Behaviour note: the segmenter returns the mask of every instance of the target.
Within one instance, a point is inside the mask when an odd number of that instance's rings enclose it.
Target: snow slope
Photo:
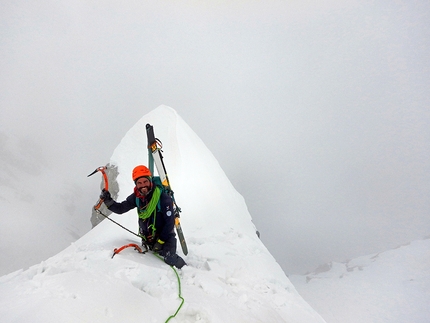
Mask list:
[[[215,159],[198,137],[170,107],[161,106],[141,119],[125,136],[113,154],[110,163],[118,167],[119,200],[123,199],[132,192],[131,170],[136,164],[147,163],[145,124],[153,123],[156,136],[163,140],[165,161],[177,202],[182,209],[182,224],[189,247],[189,255],[183,257],[189,265],[180,270],[181,293],[185,301],[178,314],[169,322],[303,322],[316,323],[324,321],[300,296],[269,252],[258,238],[242,196],[234,189]],[[3,322],[165,322],[180,306],[178,283],[174,270],[152,254],[140,254],[130,248],[111,259],[113,249],[128,243],[139,243],[139,239],[109,221],[105,220],[83,237],[55,256],[27,270],[21,270],[0,278],[0,316]],[[124,215],[110,215],[113,219],[137,233],[137,217],[133,210]]]
[[[91,226],[87,218],[79,214],[79,210],[74,207],[72,197],[82,202],[84,196],[82,188],[64,178],[64,169],[59,172],[55,170],[50,160],[45,157],[43,150],[38,144],[30,138],[25,139],[4,133],[0,129],[0,235],[2,243],[0,245],[0,276],[11,272],[23,267],[28,267],[59,252],[90,230]]]
[[[360,257],[345,263],[338,263],[334,262],[321,267],[316,272],[301,276],[290,276],[291,280],[299,292],[323,317],[329,323],[402,323],[406,322],[421,323],[430,323],[430,239],[413,242],[409,245],[377,254]]]

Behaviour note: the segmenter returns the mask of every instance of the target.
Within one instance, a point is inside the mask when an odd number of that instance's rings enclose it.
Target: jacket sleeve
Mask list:
[[[173,208],[173,202],[171,198],[166,194],[163,193],[160,198],[160,215],[162,216],[164,224],[159,234],[159,238],[163,241],[167,241],[172,235],[173,234],[174,236],[174,224],[175,222]]]
[[[136,197],[134,193],[129,196],[122,202],[115,202],[107,208],[111,211],[118,214],[122,214],[136,207]]]

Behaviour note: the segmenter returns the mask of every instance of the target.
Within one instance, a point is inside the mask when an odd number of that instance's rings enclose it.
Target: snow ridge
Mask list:
[[[127,133],[115,150],[110,162],[118,169],[119,200],[123,199],[132,192],[131,170],[135,165],[147,163],[145,124],[153,123],[156,136],[162,140],[165,161],[177,202],[183,211],[181,221],[189,248],[189,255],[185,256],[178,251],[189,264],[179,271],[185,303],[176,317],[169,322],[291,322],[316,323],[324,321],[300,296],[274,259],[259,239],[243,198],[233,187],[213,156],[203,143],[172,108],[161,106],[137,122]],[[109,221],[103,221],[86,235],[55,256],[25,271],[19,271],[0,278],[1,309],[0,314],[3,322],[41,322],[51,321],[72,322],[130,322],[138,320],[149,322],[163,322],[176,311],[180,303],[176,276],[170,267],[150,253],[143,255],[129,248],[112,258],[113,249],[129,243],[139,243],[138,239]],[[137,233],[137,217],[133,210],[121,216],[113,214],[111,218]]]

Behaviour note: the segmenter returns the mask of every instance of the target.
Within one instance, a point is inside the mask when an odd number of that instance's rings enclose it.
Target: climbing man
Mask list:
[[[177,241],[174,229],[174,224],[175,218],[173,210],[173,199],[159,187],[153,183],[151,171],[145,166],[140,165],[134,168],[132,172],[132,178],[135,184],[134,192],[129,196],[123,202],[119,203],[113,200],[109,191],[103,189],[100,196],[107,208],[113,212],[118,214],[122,214],[134,208],[137,208],[140,235],[142,236],[142,242],[149,247],[149,249],[163,256],[166,264],[180,268],[187,264],[176,252]]]

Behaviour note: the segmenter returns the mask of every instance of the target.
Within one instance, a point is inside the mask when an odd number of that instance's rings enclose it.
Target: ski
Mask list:
[[[152,174],[154,174],[154,163],[156,168],[162,184],[168,194],[172,198],[173,202],[175,221],[175,227],[179,240],[183,252],[186,256],[188,253],[188,249],[180,222],[180,214],[181,210],[177,204],[174,198],[174,193],[171,188],[169,180],[165,166],[163,161],[163,157],[161,152],[162,144],[160,140],[155,137],[154,132],[153,126],[147,123],[146,128],[148,143],[148,166]]]

